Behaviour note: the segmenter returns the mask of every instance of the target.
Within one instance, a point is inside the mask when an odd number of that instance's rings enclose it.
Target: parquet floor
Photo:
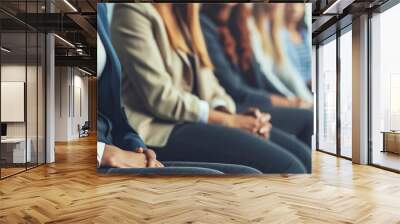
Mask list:
[[[313,156],[313,174],[284,177],[277,175],[271,175],[260,177],[164,177],[110,176],[99,175],[95,173],[96,139],[92,137],[80,141],[57,145],[57,163],[43,166],[4,180],[0,181],[0,223],[153,223],[169,223],[173,224],[186,223],[351,223],[400,223],[400,175],[367,166],[352,165],[350,161],[315,152]]]

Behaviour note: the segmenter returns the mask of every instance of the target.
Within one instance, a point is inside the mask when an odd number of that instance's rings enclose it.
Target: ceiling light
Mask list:
[[[79,49],[76,49],[77,54],[80,55],[84,55],[84,53],[83,49],[77,48]]]
[[[73,48],[75,48],[75,45],[65,39],[60,36],[56,34],[53,35],[63,42]]]
[[[342,14],[344,9],[350,5],[355,1],[353,0],[337,0],[331,4],[327,9],[326,8],[322,14],[326,15],[327,14]]]
[[[68,5],[74,12],[78,12],[78,11],[68,0],[64,0],[64,3]]]
[[[340,1],[341,0],[337,0],[326,9],[324,11],[322,14],[326,14],[330,13],[331,10],[335,8]]]
[[[89,72],[85,70],[78,67],[78,71],[79,70],[84,73],[90,76],[92,76],[92,73]]]
[[[4,47],[1,47],[1,49],[0,47],[1,51],[3,51],[7,53],[10,53],[12,51]]]

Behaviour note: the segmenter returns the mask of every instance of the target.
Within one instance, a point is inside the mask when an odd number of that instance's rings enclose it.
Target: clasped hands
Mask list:
[[[255,134],[265,139],[269,139],[270,133],[272,126],[271,121],[270,123],[271,118],[271,114],[261,112],[258,108],[255,108],[251,107],[245,112],[241,114],[237,114],[230,116],[228,120],[227,125],[234,128],[238,128],[249,132],[253,134]]]

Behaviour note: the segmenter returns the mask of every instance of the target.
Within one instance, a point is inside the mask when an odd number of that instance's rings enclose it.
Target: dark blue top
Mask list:
[[[110,40],[109,33],[109,27],[107,17],[107,9],[104,3],[99,3],[97,6],[97,29],[102,42],[104,46],[107,57],[106,64],[102,73],[97,82],[97,98],[98,106],[97,110],[98,116],[98,140],[107,144],[115,145],[124,150],[133,150],[139,147],[146,147],[144,143],[137,133],[134,131],[128,123],[124,110],[121,103],[121,67],[120,62]]]
[[[307,82],[311,80],[312,73],[311,68],[312,61],[311,60],[311,55],[312,53],[310,41],[310,37],[307,29],[303,29],[299,32],[304,42],[298,44],[293,42],[290,37],[289,30],[288,32],[285,28],[282,32],[282,37],[285,51],[294,67],[296,68],[304,81]]]
[[[224,87],[227,92],[234,100],[238,108],[244,105],[248,106],[265,105],[271,105],[270,94],[265,90],[252,86],[249,82],[249,80],[245,80],[238,66],[230,62],[229,58],[225,55],[222,41],[218,32],[216,24],[206,16],[202,14],[200,18],[205,40],[210,58],[214,66],[214,73],[222,86]]]

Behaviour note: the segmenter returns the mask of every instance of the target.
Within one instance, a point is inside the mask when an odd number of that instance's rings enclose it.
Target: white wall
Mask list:
[[[25,93],[25,82],[7,82],[1,81],[1,108],[6,108],[1,110],[1,122],[24,122]],[[35,107],[36,109],[36,104]]]
[[[56,67],[55,70],[55,128],[55,141],[67,141],[69,137],[68,136],[69,130],[68,120],[69,114],[68,110],[69,106],[68,100],[69,100],[68,92],[69,84],[68,67]]]
[[[70,141],[79,138],[78,125],[83,125],[85,121],[88,121],[88,78],[81,72],[78,69],[70,67],[56,67],[55,100],[55,124],[56,128],[55,135],[55,141]]]
[[[22,64],[5,64],[1,66],[1,81],[8,82],[16,81],[20,82],[24,82],[26,83],[25,77],[26,73],[26,69],[25,64],[21,65]],[[7,122],[7,136],[10,137],[25,137],[25,122]],[[36,92],[32,93],[27,93],[28,97],[32,96],[36,96]],[[33,69],[33,67],[32,66],[28,66],[28,74],[32,74],[29,71]],[[1,108],[1,110],[7,110],[7,108]],[[29,116],[28,118],[29,121],[32,120]]]
[[[72,138],[78,138],[79,136],[78,129],[78,125],[82,125],[86,122],[84,121],[88,121],[88,105],[89,107],[88,98],[88,77],[81,76],[82,73],[76,74],[77,69],[75,72],[73,85],[74,86],[73,90],[74,90],[72,94],[73,94],[72,99],[75,101],[70,104],[75,106],[72,109],[71,132]]]

